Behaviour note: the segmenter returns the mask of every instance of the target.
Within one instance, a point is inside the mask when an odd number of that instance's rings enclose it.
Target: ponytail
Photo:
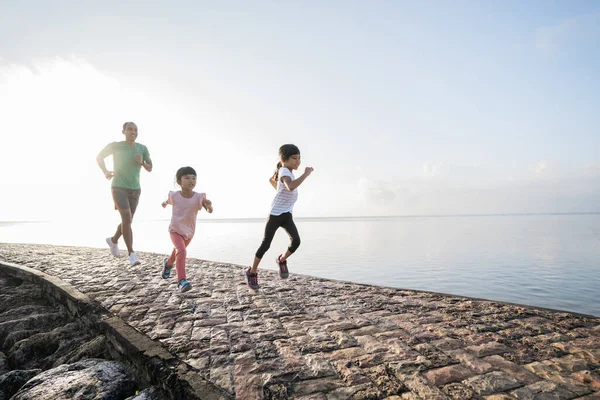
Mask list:
[[[282,166],[282,162],[278,162],[276,168],[272,177],[273,180],[277,181],[278,179],[278,173],[280,169]]]

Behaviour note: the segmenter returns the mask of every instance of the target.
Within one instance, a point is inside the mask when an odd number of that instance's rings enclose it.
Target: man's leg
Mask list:
[[[115,233],[112,238],[112,242],[116,244],[121,237],[122,235],[122,224],[119,224]]]
[[[134,253],[133,246],[133,240],[132,221],[139,203],[139,198],[142,190],[137,190],[128,190],[128,199],[130,212],[129,227],[129,244],[127,238],[125,235],[125,230],[121,227],[126,245],[130,255],[133,251]],[[122,226],[124,220],[122,214]]]
[[[121,216],[121,223],[118,229],[122,234],[129,254],[134,253],[133,246],[133,235],[131,226],[132,224],[132,218],[133,216],[130,209],[118,209]]]
[[[112,243],[116,244],[122,235],[123,237],[129,254],[134,252],[133,248],[132,219],[138,204],[140,191],[117,187],[113,187],[112,190],[113,198],[116,208],[119,212],[121,217],[121,222],[118,226],[116,231],[112,239]]]

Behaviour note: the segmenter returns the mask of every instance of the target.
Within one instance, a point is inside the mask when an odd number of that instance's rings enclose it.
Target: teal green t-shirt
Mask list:
[[[104,158],[109,155],[113,155],[113,168],[115,175],[112,179],[112,186],[136,190],[140,188],[140,173],[141,165],[135,161],[135,155],[139,153],[147,164],[152,162],[147,148],[144,144],[136,143],[132,146],[123,141],[119,142],[113,142],[107,145],[99,154]]]

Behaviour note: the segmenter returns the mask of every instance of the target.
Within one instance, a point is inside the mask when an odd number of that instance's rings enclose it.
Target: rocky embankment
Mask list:
[[[169,396],[156,387],[144,388],[142,383],[136,380],[135,374],[123,363],[114,360],[109,351],[110,346],[105,336],[82,322],[73,318],[62,304],[54,304],[42,290],[40,286],[0,273],[0,400],[101,399],[163,399]]]

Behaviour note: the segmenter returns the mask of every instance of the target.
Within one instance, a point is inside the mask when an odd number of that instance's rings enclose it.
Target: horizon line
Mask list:
[[[580,215],[599,215],[600,211],[587,211],[585,212],[557,212],[535,213],[498,213],[466,214],[417,214],[377,215],[371,216],[367,215],[357,216],[308,216],[294,217],[298,220],[321,220],[376,219],[399,218],[441,218],[464,217],[496,217],[523,216]],[[268,217],[231,217],[229,218],[198,218],[204,222],[217,221],[235,221],[264,220]],[[2,220],[0,223],[35,223],[60,222],[56,220]],[[158,218],[156,219],[138,219],[138,221],[169,221],[171,218]]]

